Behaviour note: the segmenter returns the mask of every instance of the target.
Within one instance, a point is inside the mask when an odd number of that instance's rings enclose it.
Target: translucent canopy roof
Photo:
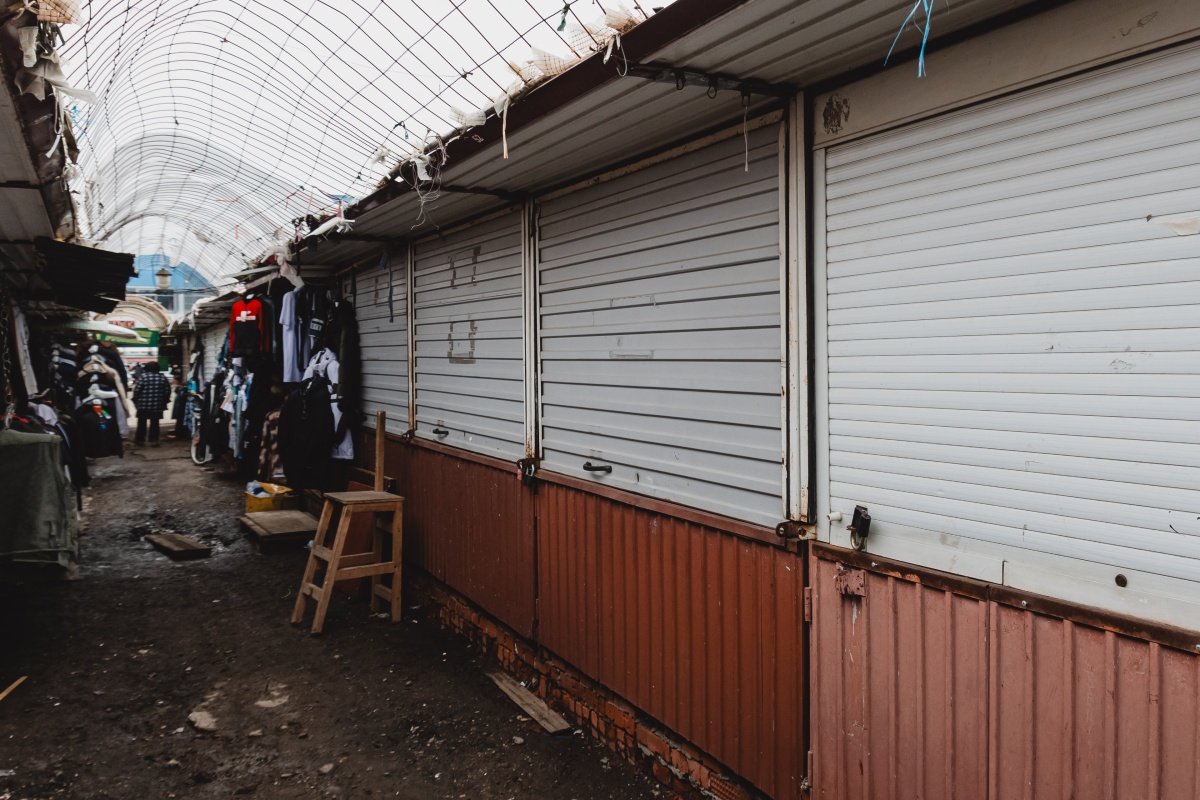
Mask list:
[[[71,99],[69,113],[79,143],[84,199],[81,212],[84,235],[105,248],[140,254],[165,254],[171,263],[188,262],[214,285],[231,284],[229,277],[269,250],[307,231],[294,220],[327,214],[375,189],[397,163],[503,107],[504,99],[607,43],[621,21],[634,25],[650,12],[633,0],[386,0],[85,0],[80,24],[66,27],[63,55],[71,84],[96,93],[95,104]]]

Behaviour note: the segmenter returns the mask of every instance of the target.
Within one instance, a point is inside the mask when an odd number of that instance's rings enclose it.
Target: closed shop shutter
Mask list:
[[[408,428],[408,402],[407,274],[405,254],[401,251],[382,262],[358,273],[353,280],[347,282],[356,311],[361,345],[363,409],[367,416],[366,426],[374,428],[376,411],[385,411],[387,431],[403,434]]]
[[[206,382],[211,381],[217,370],[218,359],[221,349],[224,344],[228,329],[227,324],[218,324],[200,331],[200,338],[204,351],[204,375]]]
[[[827,266],[816,298],[827,316],[827,507],[848,517],[858,503],[869,507],[879,552],[1054,594],[1076,574],[1079,599],[1111,604],[1083,587],[1092,581],[1100,594],[1114,591],[1114,565],[1138,588],[1163,594],[1195,592],[1180,582],[1200,580],[1200,268],[1200,237],[1193,235],[1200,215],[1200,49],[1192,47],[1105,69],[999,101],[829,150],[824,160],[824,245]]]
[[[515,211],[446,233],[421,240],[414,245],[417,436],[514,461],[524,455],[524,397],[521,216]]]
[[[750,132],[748,173],[743,138],[734,138],[545,203],[539,215],[539,271],[543,468],[759,524],[775,524],[782,516],[781,330],[778,125]],[[611,473],[585,471],[584,462],[613,468]]]

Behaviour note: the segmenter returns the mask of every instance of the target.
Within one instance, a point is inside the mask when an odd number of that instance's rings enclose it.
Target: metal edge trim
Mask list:
[[[684,507],[668,501],[649,497],[613,487],[599,485],[586,480],[557,473],[538,471],[536,478],[541,481],[582,491],[649,512],[663,514],[764,544],[790,550],[772,529],[705,511]]]
[[[993,583],[979,581],[827,544],[814,542],[811,549],[815,557],[827,561],[847,564],[862,569],[940,590],[1064,620],[1177,649],[1195,655],[1200,654],[1200,633],[1182,628],[1020,590]]]

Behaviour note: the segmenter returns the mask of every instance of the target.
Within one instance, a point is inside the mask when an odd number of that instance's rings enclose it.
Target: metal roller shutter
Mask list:
[[[219,355],[228,331],[228,326],[224,324],[217,324],[201,331],[199,335],[203,346],[204,356],[204,373],[206,381],[210,381],[216,373]]]
[[[539,269],[543,468],[748,521],[772,526],[782,518],[781,308],[778,125],[749,134],[749,172],[744,169],[744,143],[741,136],[545,203],[539,217]],[[613,467],[611,473],[584,471],[584,462]]]
[[[521,218],[515,211],[414,243],[416,382],[417,436],[468,449],[515,460],[524,455],[524,397]]]
[[[1100,71],[827,151],[823,195],[827,296],[817,295],[827,317],[827,508],[849,516],[856,504],[868,505],[880,538],[870,549],[968,574],[1099,604],[1121,606],[1113,578],[1118,566],[1131,587],[1158,594],[1197,594],[1182,581],[1200,581],[1200,247],[1195,232],[1200,210],[1200,50],[1194,46]]]
[[[366,425],[373,429],[377,410],[386,412],[386,429],[393,433],[404,433],[408,428],[408,393],[407,275],[406,258],[402,252],[387,259],[386,266],[381,263],[360,272],[349,285],[351,297],[355,307],[361,344],[363,383],[363,410],[367,416]]]

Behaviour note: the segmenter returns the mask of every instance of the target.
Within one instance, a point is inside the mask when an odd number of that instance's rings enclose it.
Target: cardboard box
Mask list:
[[[246,502],[246,512],[251,513],[267,511],[292,510],[302,508],[303,496],[284,486],[264,483],[262,487],[269,493],[265,495],[255,495],[248,491],[245,492]]]

